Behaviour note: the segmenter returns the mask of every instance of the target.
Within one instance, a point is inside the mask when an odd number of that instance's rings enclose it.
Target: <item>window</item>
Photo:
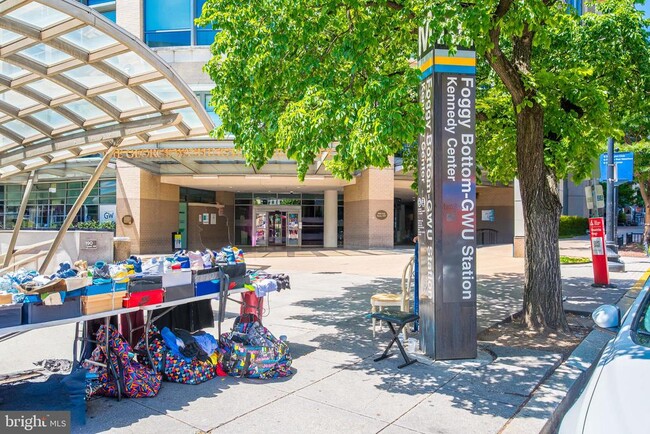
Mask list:
[[[78,0],[82,3],[94,9],[105,17],[114,22],[116,22],[116,2],[109,0]]]
[[[583,1],[584,0],[567,0],[566,3],[580,15],[582,15],[583,9],[582,5]]]
[[[66,183],[55,182],[35,184],[28,200],[25,216],[21,228],[38,229],[48,228],[53,229],[60,227],[81,192],[84,183],[78,182],[70,182]],[[80,221],[99,220],[100,204],[116,205],[116,179],[98,181],[76,216],[74,224]],[[15,224],[24,189],[22,185],[8,185],[4,187],[0,186],[0,227],[7,229],[13,229]]]
[[[217,32],[210,27],[200,27],[194,24],[194,20],[200,16],[205,0],[144,0],[144,40],[151,47],[206,45],[211,45]]]
[[[221,121],[218,115],[215,113],[214,108],[209,104],[213,95],[209,92],[196,92],[196,95],[215,125],[217,127],[221,125]]]

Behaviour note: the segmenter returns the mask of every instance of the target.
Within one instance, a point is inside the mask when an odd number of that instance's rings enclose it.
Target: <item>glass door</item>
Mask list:
[[[270,213],[269,214],[269,244],[281,246],[286,244],[286,237],[285,233],[286,223],[286,212],[275,211]]]
[[[255,212],[255,224],[253,242],[253,246],[268,246],[267,230],[267,226],[268,212]]]
[[[299,214],[296,212],[287,212],[287,246],[299,246]]]

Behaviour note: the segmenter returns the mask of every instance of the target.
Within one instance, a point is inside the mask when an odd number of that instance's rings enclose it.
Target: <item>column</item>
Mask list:
[[[355,178],[355,183],[344,188],[344,248],[392,248],[394,235],[394,170],[392,165],[385,169],[370,168],[365,170]]]
[[[177,231],[179,226],[179,186],[161,183],[159,176],[146,171],[118,159],[117,164],[117,181],[116,232],[118,236],[130,237],[132,254],[157,254],[171,252],[172,248],[171,233]]]
[[[324,190],[324,248],[337,248],[338,217],[338,192],[335,190]]]

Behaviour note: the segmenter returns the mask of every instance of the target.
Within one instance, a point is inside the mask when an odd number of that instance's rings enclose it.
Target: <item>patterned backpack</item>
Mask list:
[[[240,317],[236,318],[232,332],[221,335],[220,342],[220,350],[222,354],[222,364],[229,375],[234,376],[265,379],[288,376],[293,373],[290,369],[292,358],[287,343],[274,337],[269,330],[262,326],[254,315],[250,315],[252,318],[251,322],[242,322]]]
[[[128,343],[117,331],[113,325],[109,325],[109,340],[108,344],[109,362],[112,372],[118,373],[122,395],[131,398],[153,397],[157,395],[161,385],[161,375],[154,372],[149,368],[131,359],[132,350]],[[98,381],[102,386],[97,390],[96,394],[111,397],[118,397],[117,386],[114,376],[110,375],[106,367],[98,370]],[[96,335],[98,344],[89,360],[101,363],[106,363],[107,357],[105,326],[101,326]]]
[[[158,329],[152,325],[149,334],[149,349],[155,371],[163,374],[165,380],[172,382],[188,384],[199,384],[209,380],[217,376],[216,369],[216,360],[203,362],[197,359],[188,360],[181,356],[173,354],[168,350]],[[146,349],[144,335],[135,346],[135,351],[140,355],[142,360],[148,360]]]

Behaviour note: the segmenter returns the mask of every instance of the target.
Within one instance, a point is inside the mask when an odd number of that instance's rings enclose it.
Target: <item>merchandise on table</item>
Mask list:
[[[27,302],[23,304],[22,308],[23,324],[33,324],[58,320],[72,318],[81,316],[81,296],[79,295],[61,297],[59,292],[50,296],[51,297],[58,295],[63,300],[62,304],[56,305],[48,305],[45,301]]]
[[[105,312],[120,309],[123,305],[123,300],[127,295],[127,291],[121,291],[117,292],[113,292],[102,294],[81,297],[82,309],[82,314],[87,315],[101,312]]]
[[[141,275],[139,276],[132,276],[129,281],[128,286],[128,290],[131,294],[139,292],[163,289],[163,280],[162,276],[158,275]]]
[[[123,300],[123,308],[138,307],[163,303],[165,290],[163,289],[153,289],[155,290],[150,290],[133,293],[129,293]]]
[[[185,284],[173,286],[165,286],[165,302],[180,300],[181,299],[190,298],[195,296],[195,289],[193,283],[188,283],[190,284]]]
[[[214,293],[218,293],[220,289],[219,272],[219,268],[207,268],[209,269],[195,270],[192,271],[193,282],[195,289],[195,295],[200,296]]]

